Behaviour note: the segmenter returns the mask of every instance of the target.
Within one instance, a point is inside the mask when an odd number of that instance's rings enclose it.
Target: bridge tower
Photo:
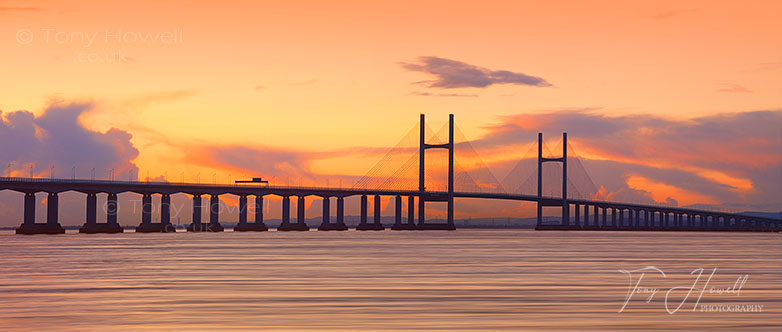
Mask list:
[[[454,209],[454,114],[449,114],[449,139],[447,143],[439,144],[427,144],[425,136],[425,114],[420,114],[420,134],[419,157],[419,201],[418,212],[419,216],[417,229],[426,230],[454,230],[455,228],[453,217]],[[435,194],[426,193],[425,182],[425,150],[434,148],[439,148],[448,149],[449,154],[448,171],[448,190],[447,195]],[[425,224],[425,201],[447,201],[447,224]]]
[[[562,213],[562,226],[569,226],[569,205],[567,199],[567,133],[563,131],[563,146],[562,157],[558,158],[544,158],[542,153],[543,137],[543,133],[538,133],[538,157],[537,190],[537,225],[538,227],[542,225],[542,208],[545,206],[560,206],[559,202],[553,202],[550,200],[544,200],[542,193],[543,183],[542,179],[543,175],[542,168],[544,162],[562,162],[562,197],[561,201]]]

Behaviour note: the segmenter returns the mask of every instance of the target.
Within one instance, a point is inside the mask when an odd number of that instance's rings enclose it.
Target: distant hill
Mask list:
[[[760,217],[778,219],[782,219],[782,212],[764,212],[748,211],[744,211],[746,212],[741,212],[740,214],[749,216]]]

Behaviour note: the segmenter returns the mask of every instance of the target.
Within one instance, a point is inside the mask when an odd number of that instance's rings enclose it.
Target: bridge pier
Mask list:
[[[242,232],[251,231],[268,231],[268,227],[263,223],[263,196],[259,195],[255,195],[255,221],[251,223],[247,221],[248,208],[246,195],[241,195],[239,200],[240,206],[240,210],[239,223],[234,227],[234,231]]]
[[[573,226],[576,228],[581,228],[581,211],[578,210],[581,208],[581,204],[575,203],[577,204],[573,204]]]
[[[170,194],[164,193],[161,197],[161,204],[160,217],[162,229],[163,232],[176,232],[176,227],[171,224],[171,199]]]
[[[192,209],[193,207],[192,216],[192,223],[187,226],[187,232],[197,232],[208,231],[208,227],[203,224],[201,219],[202,209],[202,198],[200,194],[194,194],[193,197]]]
[[[240,195],[239,200],[239,211],[238,224],[246,224],[247,222],[247,196],[245,195]]]
[[[374,198],[373,211],[374,209],[373,220],[372,224],[367,223],[367,200],[365,195],[362,195],[362,219],[360,224],[356,228],[356,230],[363,230],[361,231],[370,230],[384,230],[385,228],[381,223],[381,199],[380,195],[375,195]]]
[[[219,222],[219,210],[220,212],[219,196],[214,194],[210,196],[210,216],[209,231],[214,232],[220,232],[225,231],[223,227]]]
[[[580,228],[581,227],[580,216],[580,204],[576,204],[578,203],[574,204],[574,225],[576,228]]]
[[[589,213],[589,206],[585,204],[583,209],[584,214],[583,219],[584,217],[584,228],[588,228],[590,226]]]
[[[142,233],[176,232],[175,227],[170,222],[170,194],[163,194],[161,197],[160,223],[152,223],[152,210],[153,206],[151,193],[144,193],[142,196],[142,221],[140,225],[136,227],[135,232]],[[109,201],[112,199],[116,200],[116,196],[113,198],[109,197]]]
[[[24,214],[23,221],[19,228],[16,229],[16,234],[63,234],[65,231],[58,222],[58,202],[57,193],[49,193],[47,199],[47,223],[35,223],[35,209],[36,201],[34,192],[27,192],[24,197]]]
[[[107,196],[107,224],[118,225],[117,212],[118,214],[118,201],[117,194],[113,193],[109,193]]]
[[[407,218],[407,222],[402,222],[401,212],[402,208],[402,200],[401,196],[397,196],[396,203],[397,214],[398,216],[395,222],[391,229],[394,230],[413,230],[417,229],[415,223],[414,217],[415,213],[415,196],[410,195],[412,196],[408,196],[408,206],[407,210],[408,214]]]
[[[318,230],[327,231],[345,231],[349,228],[344,224],[343,217],[339,214],[343,214],[344,204],[342,197],[337,197],[337,219],[336,223],[331,223],[330,216],[330,197],[323,197],[323,210],[322,214],[323,216],[321,225],[318,228]]]
[[[363,194],[360,198],[360,217],[359,224],[356,229],[359,230],[359,228],[361,228],[366,227],[367,221],[367,196]]]
[[[117,212],[118,210],[117,195],[113,193],[108,193],[106,209],[107,217],[107,223],[97,223],[96,219],[97,209],[97,193],[88,193],[86,199],[86,220],[84,225],[79,228],[79,233],[93,234],[100,233],[121,233],[125,230],[117,223]]]
[[[616,208],[611,208],[611,227],[612,225],[615,229],[616,227]]]
[[[282,208],[281,219],[281,226],[286,225],[290,223],[290,197],[288,196],[283,196],[281,204]]]
[[[625,223],[625,209],[621,209],[620,207],[619,212],[619,226],[623,227],[627,226]]]
[[[395,202],[396,213],[396,217],[394,225],[390,228],[393,230],[415,230],[416,226],[414,220],[414,216],[415,196],[408,196],[408,205],[407,210],[408,214],[407,218],[407,222],[403,222],[402,213],[402,197],[398,195]]]
[[[337,224],[340,225],[340,228],[344,228],[346,231],[348,228],[344,222],[344,197],[340,196],[338,197],[337,198]]]
[[[284,216],[283,221],[277,229],[279,231],[309,231],[309,227],[306,223],[305,212],[305,206],[306,202],[304,196],[297,196],[297,210],[296,223],[291,223],[289,218],[290,204],[289,198],[287,198],[287,204],[285,204],[285,199],[284,197],[283,212]],[[286,209],[288,213],[287,219],[285,214]]]

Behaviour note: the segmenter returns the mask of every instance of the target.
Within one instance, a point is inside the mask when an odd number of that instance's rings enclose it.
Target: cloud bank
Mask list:
[[[782,110],[768,110],[714,115],[682,120],[667,119],[650,115],[607,116],[599,113],[599,109],[567,109],[533,114],[519,114],[502,118],[499,123],[486,127],[489,133],[472,143],[479,151],[504,146],[516,146],[534,141],[537,132],[543,131],[549,138],[553,133],[558,141],[561,132],[567,131],[570,143],[585,160],[584,165],[596,184],[606,188],[605,196],[622,192],[635,192],[622,200],[643,202],[650,199],[661,204],[670,200],[686,205],[701,203],[778,211],[782,205],[782,189],[777,184],[782,182]]]
[[[53,165],[55,177],[68,178],[72,176],[73,167],[76,167],[77,177],[90,178],[93,167],[96,172],[96,178],[106,178],[110,170],[114,170],[115,177],[123,173],[137,174],[138,170],[132,160],[136,158],[139,152],[130,141],[132,136],[128,132],[114,128],[102,133],[87,129],[78,120],[79,116],[93,107],[92,103],[67,103],[57,102],[50,105],[41,115],[37,116],[28,111],[14,111],[4,115],[0,111],[0,164],[6,167],[3,176],[7,172],[9,163],[12,175],[29,176],[31,165],[35,176],[50,176]]]
[[[423,72],[435,76],[436,80],[422,81],[416,83],[426,84],[432,88],[441,88],[445,89],[474,87],[479,88],[484,88],[496,84],[507,84],[543,87],[551,86],[551,84],[542,78],[505,70],[493,70],[469,64],[464,62],[432,56],[418,57],[419,63],[399,63],[403,68],[412,71]]]

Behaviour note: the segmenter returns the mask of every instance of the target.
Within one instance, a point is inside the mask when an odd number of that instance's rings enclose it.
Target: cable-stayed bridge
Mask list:
[[[452,114],[447,124],[435,132],[427,125],[423,113],[419,123],[371,169],[350,188],[316,187],[268,185],[222,185],[212,184],[5,177],[0,179],[0,190],[12,190],[23,194],[24,217],[17,234],[54,234],[65,233],[59,222],[58,194],[69,191],[86,194],[86,219],[80,233],[118,233],[124,231],[118,222],[118,194],[128,192],[142,195],[141,221],[135,232],[172,232],[177,230],[171,223],[171,194],[184,193],[192,196],[192,222],[186,229],[194,232],[223,231],[220,218],[220,195],[236,195],[239,199],[239,219],[234,231],[265,231],[269,229],[263,222],[264,196],[275,195],[282,198],[282,219],[277,231],[304,231],[310,228],[305,222],[305,200],[313,198],[322,200],[322,221],[318,230],[348,230],[345,220],[345,197],[360,196],[360,221],[356,230],[382,230],[386,228],[381,223],[381,196],[394,197],[395,208],[393,230],[454,230],[454,198],[527,201],[537,204],[537,230],[699,231],[782,231],[782,220],[702,209],[610,201],[604,199],[564,134],[561,143],[551,151],[543,141],[542,134],[538,134],[538,142],[524,155],[515,157],[515,163],[505,162],[507,174],[499,181],[456,125]],[[447,205],[445,222],[427,222],[425,208],[427,202],[441,202]],[[39,191],[47,194],[46,222],[36,223],[36,195]],[[106,194],[106,223],[97,223],[97,196]],[[543,222],[544,208],[559,208],[559,220],[553,224]],[[152,195],[160,195],[159,222],[152,222]],[[201,212],[205,197],[209,197],[209,220],[202,220]],[[254,221],[248,219],[248,198],[253,198]],[[291,200],[294,196],[297,201],[295,219],[291,215]],[[371,221],[368,210],[370,196],[374,201]],[[331,202],[336,204],[336,216],[332,221]]]

